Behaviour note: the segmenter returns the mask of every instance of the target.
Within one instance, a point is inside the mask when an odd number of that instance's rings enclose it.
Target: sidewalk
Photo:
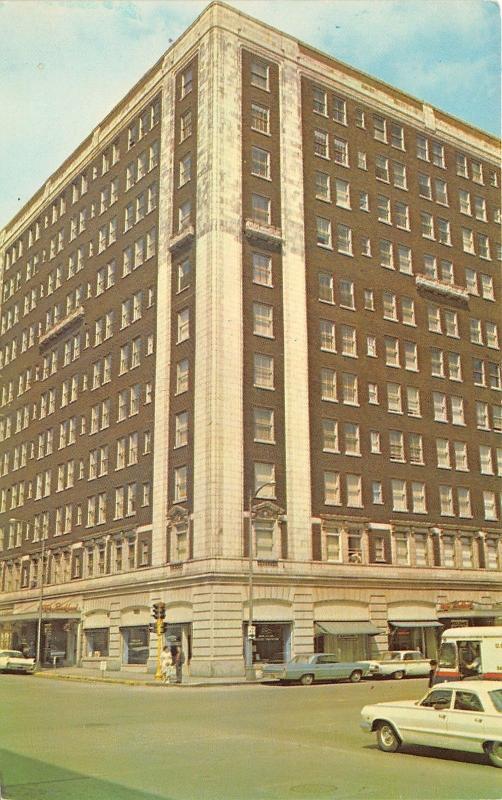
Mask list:
[[[58,667],[52,668],[48,667],[34,673],[36,677],[53,680],[57,679],[77,682],[119,684],[134,686],[144,686],[159,687],[163,689],[175,689],[216,686],[251,685],[259,684],[259,680],[255,681],[247,681],[244,676],[213,677],[191,676],[184,671],[182,684],[172,684],[167,686],[161,681],[155,679],[154,674],[136,672],[127,670],[106,672],[102,673],[98,670],[75,667]]]

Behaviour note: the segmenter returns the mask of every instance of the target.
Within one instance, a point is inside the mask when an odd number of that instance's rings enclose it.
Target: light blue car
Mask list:
[[[263,666],[263,680],[275,679],[283,683],[299,682],[304,685],[310,685],[317,681],[329,681],[348,680],[354,683],[371,674],[373,670],[368,662],[341,662],[335,654],[323,653],[318,654],[302,655],[295,656],[292,660],[284,664],[268,664]]]

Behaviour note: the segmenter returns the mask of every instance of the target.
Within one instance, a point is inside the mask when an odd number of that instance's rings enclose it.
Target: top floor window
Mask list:
[[[386,120],[382,117],[378,115],[373,115],[374,133],[374,138],[379,141],[387,143]]]
[[[253,86],[269,91],[269,66],[262,61],[256,59],[252,61],[251,68],[251,83]]]
[[[313,112],[321,114],[327,117],[327,94],[324,90],[314,86],[313,93]]]
[[[445,168],[445,160],[444,147],[441,143],[433,141],[432,144],[432,163],[436,166],[443,168]]]
[[[335,96],[333,102],[333,113],[335,121],[345,125],[347,124],[346,100]]]
[[[396,123],[391,123],[391,146],[403,150],[405,149],[404,140],[404,131],[402,126]]]
[[[426,137],[421,135],[417,135],[416,144],[417,142],[417,158],[422,160],[429,161],[429,143]]]
[[[188,67],[182,74],[181,76],[180,95],[180,99],[184,98],[187,95],[192,91],[193,85],[193,74],[192,67]]]

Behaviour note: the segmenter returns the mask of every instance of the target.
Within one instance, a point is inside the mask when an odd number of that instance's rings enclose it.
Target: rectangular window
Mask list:
[[[270,225],[271,221],[271,199],[257,194],[252,194],[252,220],[260,224]]]
[[[336,401],[337,399],[336,374],[334,370],[326,368],[321,369],[321,399],[331,401]]]
[[[401,150],[405,150],[404,139],[404,131],[402,126],[396,123],[390,123],[391,141],[391,146],[397,148]]]
[[[188,359],[184,359],[177,363],[176,368],[176,394],[180,394],[188,390],[189,372],[189,364]]]
[[[267,389],[274,389],[274,366],[273,357],[266,355],[255,353],[254,356],[254,385],[257,387]]]
[[[417,158],[425,161],[429,161],[429,143],[427,138],[421,135],[417,135],[416,139],[417,153]]]
[[[378,154],[375,158],[375,175],[377,179],[389,183],[389,161],[387,157]]]
[[[316,171],[315,176],[315,190],[316,198],[329,202],[331,198],[330,193],[330,176],[327,174],[322,172]]]
[[[177,313],[177,344],[182,342],[188,340],[190,333],[189,329],[190,317],[190,312],[188,308],[186,308]]]
[[[346,101],[340,97],[334,96],[333,101],[333,116],[334,120],[344,125],[348,124],[347,123]]]
[[[451,486],[443,485],[439,485],[440,513],[443,516],[454,516],[453,503],[453,491]]]
[[[329,154],[328,133],[322,130],[316,129],[314,132],[314,154],[323,158],[329,158]]]
[[[338,423],[332,419],[323,419],[322,422],[323,450],[326,452],[339,452],[338,437]]]
[[[432,143],[432,163],[436,166],[443,168],[445,168],[445,162],[444,147],[441,143],[434,141]]]
[[[326,218],[316,217],[316,236],[317,244],[323,247],[332,248],[331,224],[330,220],[324,219]]]
[[[335,163],[345,166],[349,167],[348,143],[344,140],[334,137],[334,152],[333,156]]]
[[[180,99],[182,99],[192,91],[193,87],[193,72],[191,67],[189,67],[181,74],[180,93]]]
[[[327,95],[326,91],[318,87],[313,87],[313,111],[324,116],[327,116]]]
[[[412,512],[422,514],[426,513],[426,492],[425,483],[421,482],[411,482],[412,508]]]
[[[265,499],[274,499],[276,495],[275,490],[275,465],[271,463],[254,462],[254,488],[255,494],[260,489],[260,498]]]
[[[341,505],[340,490],[340,477],[339,473],[328,471],[324,471],[324,503],[327,505]]]
[[[264,336],[269,338],[273,338],[273,306],[255,302],[253,305],[253,332],[255,335]]]
[[[253,268],[253,282],[265,286],[272,286],[272,260],[271,256],[255,252],[252,253]]]
[[[363,508],[362,499],[362,479],[360,475],[346,474],[347,507],[359,508]]]
[[[261,442],[274,443],[274,413],[272,409],[254,407],[254,441]]]
[[[342,373],[342,403],[350,405],[358,405],[358,379],[356,375],[346,373]]]
[[[352,230],[347,225],[337,224],[337,248],[338,252],[346,254],[352,255]]]
[[[399,384],[391,383],[387,383],[388,411],[394,413],[402,413],[402,402],[401,387]]]
[[[182,466],[174,469],[174,502],[179,502],[187,499],[187,466]]]
[[[386,223],[391,224],[390,203],[390,199],[387,197],[381,195],[377,195],[377,217],[379,221]]]
[[[408,511],[407,500],[406,481],[399,479],[392,479],[391,482],[392,504],[393,511]]]
[[[320,272],[318,275],[319,293],[319,299],[320,301],[332,304],[334,303],[334,283],[332,274]]]
[[[254,146],[253,145],[251,153],[251,172],[252,174],[263,178],[270,179],[270,153],[264,149]]]
[[[269,108],[253,103],[251,107],[251,126],[253,130],[268,134],[270,133],[270,112]]]
[[[346,208],[350,208],[350,186],[348,182],[340,179],[335,179],[335,199],[336,205]]]
[[[336,352],[335,324],[331,321],[320,319],[320,344],[321,350],[332,352]]]
[[[269,65],[258,59],[254,59],[251,63],[251,85],[267,91],[269,90]]]
[[[386,120],[382,117],[378,115],[373,115],[373,128],[374,138],[378,141],[385,143],[387,142]]]
[[[179,447],[184,446],[188,444],[188,412],[181,412],[175,416],[175,447]]]

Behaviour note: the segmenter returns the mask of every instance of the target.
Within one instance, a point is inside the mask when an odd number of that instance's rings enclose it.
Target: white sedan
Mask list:
[[[364,706],[362,710],[361,728],[369,732],[376,731],[378,748],[387,752],[396,752],[402,745],[421,745],[486,754],[493,765],[502,768],[502,684],[498,681],[476,680],[445,683],[434,686],[421,700],[387,702]]]
[[[15,650],[0,650],[0,672],[20,672],[30,674],[34,672],[35,666],[35,659],[25,657],[22,652]]]

